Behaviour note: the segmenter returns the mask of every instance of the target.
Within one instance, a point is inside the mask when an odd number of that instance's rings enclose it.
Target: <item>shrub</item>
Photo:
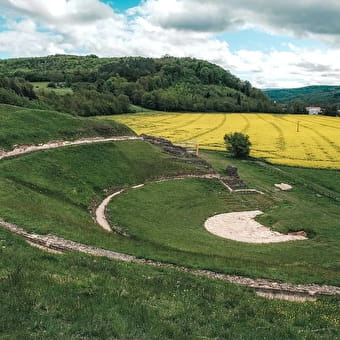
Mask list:
[[[226,144],[227,152],[231,154],[232,157],[241,158],[245,158],[249,156],[251,143],[249,139],[249,136],[239,132],[235,132],[233,133],[227,134],[224,136],[224,140]]]
[[[49,88],[57,88],[57,84],[54,82],[49,82],[47,86]]]

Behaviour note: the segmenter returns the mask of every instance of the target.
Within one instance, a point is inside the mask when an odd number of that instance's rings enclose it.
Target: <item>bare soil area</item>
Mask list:
[[[254,220],[255,217],[263,214],[262,211],[256,210],[254,211],[235,212],[216,215],[207,219],[205,223],[205,228],[210,232],[220,237],[236,241],[250,243],[271,243],[304,240],[308,239],[303,235],[283,234],[273,231]]]

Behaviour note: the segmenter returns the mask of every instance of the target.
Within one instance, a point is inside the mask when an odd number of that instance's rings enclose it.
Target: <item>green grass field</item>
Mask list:
[[[263,191],[265,195],[230,195],[217,181],[197,179],[179,180],[150,184],[135,190],[129,190],[114,199],[109,206],[109,218],[130,234],[128,238],[102,230],[93,220],[93,210],[109,192],[163,176],[207,172],[206,168],[193,163],[184,162],[143,141],[120,142],[75,146],[38,152],[0,161],[0,217],[29,231],[44,234],[50,233],[90,245],[156,260],[227,273],[282,280],[298,283],[323,283],[339,285],[339,249],[340,229],[339,194],[340,176],[338,171],[272,166],[263,162],[229,160],[222,152],[205,152],[201,155],[220,172],[231,162],[237,166],[248,186]],[[273,339],[335,339],[340,336],[339,297],[323,297],[314,302],[301,303],[269,300],[258,297],[249,289],[168,269],[150,268],[142,265],[123,263],[71,253],[62,255],[49,254],[33,248],[20,238],[0,229],[0,339],[32,338],[111,339]],[[56,138],[77,138],[84,135],[131,133],[129,129],[104,121],[95,123],[91,120],[45,111],[34,111],[1,105],[0,128],[1,146],[9,149],[16,143],[37,143]],[[307,241],[267,245],[253,245],[220,239],[205,231],[202,224],[206,218],[218,212],[251,210],[256,208],[264,211],[261,222],[280,231],[305,229],[311,238]],[[277,192],[272,184],[285,181],[295,186],[291,192]]]
[[[0,291],[0,339],[173,339],[336,339],[339,335],[339,301],[335,298],[322,298],[318,301],[301,303],[266,299],[258,297],[248,289],[218,281],[193,276],[173,270],[152,268],[146,266],[123,263],[71,253],[63,255],[47,254],[26,244],[23,240],[0,229]]]
[[[171,174],[188,173],[201,170],[194,165],[179,162],[162,153],[157,148],[146,143],[133,141],[108,144],[80,146],[34,153],[16,159],[6,160],[0,164],[0,216],[21,225],[27,229],[42,233],[52,233],[88,244],[149,258],[200,268],[205,268],[230,273],[279,279],[301,283],[320,283],[339,284],[338,262],[339,254],[339,202],[326,197],[318,198],[313,190],[297,183],[291,193],[275,192],[273,184],[282,180],[281,176],[253,163],[245,163],[245,168],[255,180],[248,181],[248,185],[264,191],[266,195],[235,196],[230,194],[215,180],[195,180],[175,181],[159,184],[151,184],[138,190],[131,190],[116,198],[109,207],[111,220],[131,232],[135,237],[128,239],[102,231],[93,221],[89,209],[99,203],[104,197],[104,190],[109,187],[113,189],[141,183],[148,179]],[[267,213],[261,218],[269,226],[281,231],[306,229],[312,239],[302,242],[292,242],[273,245],[250,245],[221,239],[210,234],[203,229],[204,220],[217,212],[240,211],[257,208]],[[211,153],[210,158],[220,155]],[[164,235],[163,239],[159,239],[159,235]],[[215,162],[223,160],[218,158]]]
[[[0,149],[11,150],[15,144],[37,144],[55,140],[72,140],[80,138],[99,136],[126,135],[132,135],[133,133],[130,129],[123,125],[112,121],[101,121],[94,119],[85,119],[53,111],[41,110],[36,110],[1,104],[0,105]]]
[[[49,82],[33,82],[31,83],[33,87],[35,92],[39,92],[39,90],[41,90],[49,92],[53,92],[59,95],[72,94],[73,94],[73,90],[70,88],[54,88],[48,87]]]

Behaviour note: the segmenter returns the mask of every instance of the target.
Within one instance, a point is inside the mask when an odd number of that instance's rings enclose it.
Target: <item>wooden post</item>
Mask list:
[[[300,130],[300,121],[297,121],[297,125],[296,132],[299,132]]]
[[[199,145],[200,144],[196,143],[196,148],[195,146],[196,152],[197,153],[195,153],[197,157],[199,154]]]

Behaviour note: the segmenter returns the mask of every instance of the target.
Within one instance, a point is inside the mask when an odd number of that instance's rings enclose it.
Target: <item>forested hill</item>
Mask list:
[[[335,104],[340,105],[340,86],[310,86],[306,87],[287,89],[277,89],[263,90],[270,98],[278,103],[285,104],[295,100],[301,100],[308,105],[319,106],[323,106],[331,104]]]
[[[57,55],[45,57],[0,60],[0,102],[14,105],[45,108],[80,114],[85,116],[103,114],[112,114],[131,111],[135,105],[154,110],[173,111],[195,111],[208,112],[212,111],[229,112],[274,112],[279,110],[268,97],[261,91],[255,88],[247,81],[242,81],[229,72],[218,66],[205,61],[189,58],[178,58],[166,56],[158,59],[137,57],[111,58],[99,58],[94,55],[84,56]]]

